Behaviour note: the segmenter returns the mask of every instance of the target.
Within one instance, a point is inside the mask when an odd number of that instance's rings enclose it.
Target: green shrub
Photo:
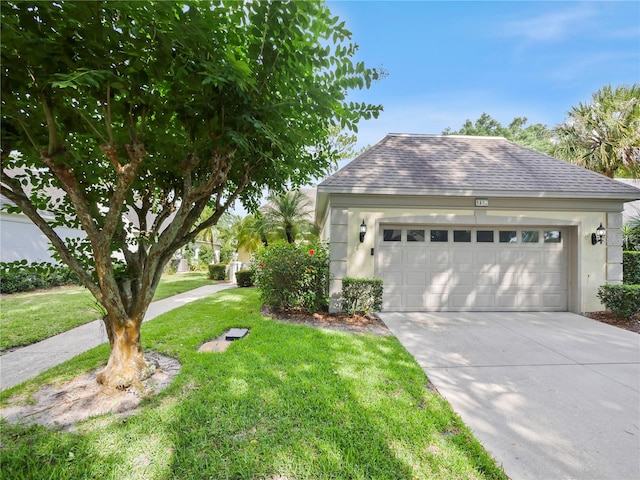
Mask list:
[[[231,245],[223,245],[220,250],[220,262],[223,263],[228,263],[233,258],[233,254],[236,253],[236,247]]]
[[[218,264],[209,265],[208,270],[209,268],[209,279],[213,280],[222,281],[226,279],[226,272],[227,264],[223,263],[216,263]]]
[[[249,287],[253,286],[253,282],[252,273],[250,270],[241,270],[236,273],[236,282],[239,287]]]
[[[623,283],[627,284],[640,285],[640,251],[623,251]]]
[[[209,245],[201,245],[199,251],[198,263],[200,269],[206,271],[208,267],[213,261],[214,257],[214,253],[212,249]]]
[[[30,291],[38,289],[45,289],[65,285],[78,285],[79,281],[77,277],[68,267],[61,265],[55,265],[45,262],[33,262],[29,264],[26,260],[10,262],[0,262],[0,293],[6,294]]]
[[[342,295],[341,300],[343,309],[351,315],[358,313],[367,313],[381,311],[382,307],[383,281],[379,278],[357,278],[345,277],[342,281]]]
[[[598,297],[607,308],[618,317],[623,318],[630,318],[634,315],[640,313],[640,285],[602,285],[598,291]]]
[[[326,310],[328,303],[329,259],[328,247],[324,244],[319,243],[307,244],[293,244],[279,243],[270,246],[261,248],[253,257],[251,264],[251,269],[255,283],[261,291],[262,300],[270,306],[278,310],[295,309],[300,309],[312,312]]]

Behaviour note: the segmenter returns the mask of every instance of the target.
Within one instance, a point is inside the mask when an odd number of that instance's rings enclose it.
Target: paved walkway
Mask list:
[[[431,381],[512,479],[640,480],[640,335],[567,312],[518,313],[514,312],[414,313],[381,312],[380,317],[419,363]]]
[[[96,320],[42,341],[10,352],[0,356],[0,390],[6,389],[33,378],[44,371],[68,360],[88,350],[108,341],[102,320]],[[160,300],[151,303],[144,318],[144,322],[150,320],[164,313],[222,290],[235,287],[236,284],[224,284],[209,285]]]

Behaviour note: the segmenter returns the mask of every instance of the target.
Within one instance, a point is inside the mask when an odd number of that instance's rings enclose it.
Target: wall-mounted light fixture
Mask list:
[[[596,245],[598,243],[603,243],[604,238],[606,234],[606,230],[603,226],[601,222],[598,228],[597,228],[595,233],[592,233],[591,237],[592,245]]]
[[[366,234],[367,228],[367,227],[364,220],[362,220],[362,222],[360,226],[359,237],[360,242],[361,244],[364,240]]]

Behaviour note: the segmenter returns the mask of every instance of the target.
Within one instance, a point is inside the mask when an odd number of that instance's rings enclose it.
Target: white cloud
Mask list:
[[[510,37],[520,38],[530,43],[550,42],[559,41],[572,36],[582,31],[582,27],[587,25],[590,20],[597,17],[597,12],[592,5],[586,4],[581,4],[566,10],[546,13],[522,20],[516,20],[506,23],[502,31],[503,34]]]

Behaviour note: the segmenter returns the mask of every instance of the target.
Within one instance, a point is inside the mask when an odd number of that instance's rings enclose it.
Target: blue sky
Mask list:
[[[640,83],[640,2],[634,1],[465,1],[412,1],[332,0],[326,2],[333,14],[345,21],[359,49],[356,59],[371,67],[383,67],[389,75],[373,85],[369,90],[353,92],[349,99],[383,105],[384,111],[378,119],[360,122],[357,148],[377,143],[388,133],[440,134],[445,128],[459,129],[467,118],[475,121],[484,111],[506,126],[516,117],[525,116],[528,124],[541,123],[551,128],[563,121],[572,106],[590,101],[592,94],[604,86]],[[243,215],[245,210],[238,206],[235,212]]]
[[[529,124],[542,123],[552,127],[563,121],[572,106],[589,101],[593,93],[605,85],[640,83],[640,2],[590,1],[585,2],[535,1],[502,1],[496,2],[370,1],[327,1],[329,8],[344,21],[360,48],[356,58],[371,67],[382,67],[390,74],[367,91],[351,94],[349,98],[383,105],[385,110],[378,119],[360,123],[358,146],[373,145],[387,133],[441,133],[447,126],[457,130],[466,119],[476,120],[484,111],[506,125],[515,117],[526,116]]]

